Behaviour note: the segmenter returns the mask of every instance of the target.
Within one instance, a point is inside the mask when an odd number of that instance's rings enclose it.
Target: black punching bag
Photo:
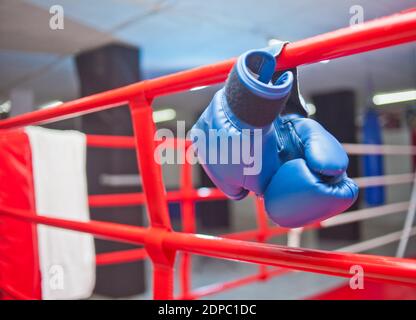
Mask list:
[[[81,95],[86,96],[134,83],[140,80],[139,63],[139,52],[137,48],[119,44],[111,44],[76,55],[76,62],[80,83]],[[141,191],[135,150],[125,149],[110,149],[88,148],[87,159],[88,186],[89,194],[102,194],[136,192]],[[96,293],[113,297],[122,297],[142,293],[145,289],[143,261],[129,263],[117,264],[97,267]],[[130,113],[127,105],[82,116],[80,123],[81,130],[87,134],[117,135],[131,136],[133,132]],[[111,208],[91,208],[91,219],[139,226],[143,224],[142,207],[113,207]],[[95,243],[97,253],[101,253],[136,248],[127,244],[97,239]]]
[[[312,96],[313,103],[316,107],[316,113],[314,118],[322,125],[342,143],[357,143],[355,117],[356,119],[355,104],[355,96],[353,91],[346,90],[344,91],[339,91],[322,94],[317,94]],[[321,238],[326,239],[347,240],[351,240],[355,241],[359,240],[360,235],[359,222],[339,226],[320,230],[319,233]],[[349,156],[348,176],[354,178],[360,176],[357,156]],[[353,206],[348,210],[354,210],[358,209],[358,199]]]

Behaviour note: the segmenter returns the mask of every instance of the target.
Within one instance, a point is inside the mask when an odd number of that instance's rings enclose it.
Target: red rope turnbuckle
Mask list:
[[[144,189],[143,193],[104,195],[89,196],[90,206],[116,206],[146,204],[150,227],[136,227],[99,221],[81,222],[33,215],[28,212],[12,208],[0,207],[0,214],[28,221],[92,234],[95,236],[144,246],[144,248],[97,255],[97,264],[104,264],[131,261],[150,257],[153,265],[153,287],[155,299],[173,299],[174,263],[177,251],[183,251],[180,267],[181,273],[181,298],[196,298],[287,272],[291,269],[345,277],[350,277],[350,267],[358,264],[364,267],[367,279],[416,286],[416,262],[411,260],[350,253],[332,252],[273,245],[263,243],[271,236],[287,233],[283,228],[268,226],[263,206],[260,200],[256,200],[258,229],[219,237],[215,237],[195,234],[194,203],[200,201],[226,198],[218,189],[210,189],[207,194],[202,195],[192,187],[192,174],[190,164],[186,162],[182,166],[180,190],[166,192],[163,183],[160,165],[155,162],[153,157],[156,145],[154,139],[155,127],[152,117],[152,99],[158,96],[186,90],[199,86],[215,84],[224,81],[236,59],[226,61],[140,82],[134,84],[65,103],[53,109],[44,109],[0,121],[0,129],[47,123],[119,106],[128,103],[131,111],[135,137],[111,137],[87,136],[89,147],[135,148],[138,156],[138,164]],[[416,40],[416,10],[412,9],[393,15],[289,44],[285,47],[279,59],[279,70],[301,65],[350,55],[409,42]],[[195,290],[191,289],[191,267],[190,254],[199,254],[217,258],[231,259],[260,264],[259,274],[226,283]],[[182,207],[183,229],[181,233],[172,231],[167,205],[168,201],[180,202]],[[1,288],[5,293],[18,298],[23,298],[11,288]],[[241,241],[251,239],[259,242]]]

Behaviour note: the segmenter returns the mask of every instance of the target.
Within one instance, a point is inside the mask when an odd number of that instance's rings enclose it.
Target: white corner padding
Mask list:
[[[86,169],[86,136],[78,131],[65,131],[48,129],[37,127],[29,127],[25,129],[31,145],[33,173],[36,207],[37,214],[52,217],[80,221],[89,221],[89,214]],[[88,298],[92,293],[95,283],[95,254],[94,241],[91,235],[38,224],[37,228],[39,259],[42,278],[42,299],[79,299]]]

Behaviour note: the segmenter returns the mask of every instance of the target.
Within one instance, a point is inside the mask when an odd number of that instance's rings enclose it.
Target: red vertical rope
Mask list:
[[[259,197],[255,197],[256,214],[258,229],[257,241],[259,242],[263,242],[263,243],[267,240],[268,224],[267,219],[267,215],[265,211],[263,199]],[[259,268],[258,275],[260,279],[264,280],[268,278],[268,269],[266,265],[259,265]]]
[[[174,277],[173,266],[166,265],[155,263],[153,263],[153,298],[156,300],[173,300],[174,282]]]
[[[151,107],[151,103],[143,94],[130,101],[130,107],[138,156],[138,164],[144,191],[146,198],[147,211],[151,229],[153,229],[152,236],[148,238],[145,245],[153,264],[153,293],[155,299],[173,299],[173,294],[174,280],[173,276],[174,272],[173,266],[175,257],[175,251],[169,250],[163,247],[163,237],[166,232],[171,232],[171,226],[166,198],[166,194],[163,182],[161,166],[155,160],[155,152],[156,144],[154,139],[155,131],[155,125],[153,119],[153,111]]]
[[[181,203],[182,208],[181,213],[182,211],[183,232],[194,233],[196,232],[195,207],[194,201],[191,196],[194,190],[192,180],[192,167],[190,163],[186,159],[186,149],[183,150],[184,154],[184,158],[185,162],[181,167],[181,176],[180,187],[182,194],[183,192],[184,199]],[[189,295],[192,288],[191,282],[192,280],[192,259],[191,254],[184,252],[182,256],[180,268],[181,286],[181,290],[182,296],[186,299]]]
[[[146,199],[146,203],[148,208],[149,220],[152,227],[158,227],[167,229],[171,229],[171,227],[166,199],[166,194],[162,177],[161,166],[154,161],[156,145],[154,139],[155,129],[155,125],[153,121],[153,111],[150,103],[144,96],[130,101],[130,106],[132,117],[136,147],[138,155],[138,164]]]

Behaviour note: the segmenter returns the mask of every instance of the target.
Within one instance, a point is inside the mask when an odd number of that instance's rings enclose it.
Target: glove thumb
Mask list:
[[[347,154],[339,142],[326,130],[317,122],[311,119],[303,118],[292,119],[290,121],[292,124],[303,148],[304,155],[307,165],[314,173],[331,178],[341,176],[346,170],[349,162]]]

